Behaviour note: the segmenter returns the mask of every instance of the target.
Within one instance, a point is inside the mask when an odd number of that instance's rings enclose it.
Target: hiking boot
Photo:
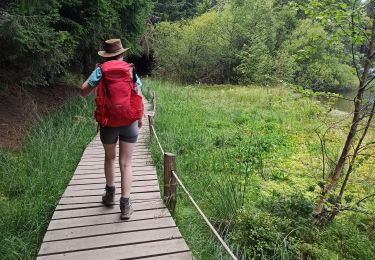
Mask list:
[[[130,219],[131,216],[134,210],[130,201],[130,199],[129,198],[126,202],[123,197],[122,199],[121,197],[120,202],[120,207],[121,213],[120,217],[121,219],[126,220]]]
[[[115,186],[113,186],[111,187],[106,185],[105,189],[105,193],[102,197],[102,201],[105,206],[113,206],[115,203]]]

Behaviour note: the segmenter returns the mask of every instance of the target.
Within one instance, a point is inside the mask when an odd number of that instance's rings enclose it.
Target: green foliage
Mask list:
[[[156,74],[176,80],[191,83],[199,82],[208,83],[219,83],[228,82],[237,83],[271,85],[282,81],[303,86],[314,90],[335,91],[345,90],[357,85],[355,70],[352,69],[348,46],[334,40],[340,36],[331,33],[329,29],[306,19],[296,5],[289,1],[279,1],[269,0],[265,1],[233,0],[221,5],[220,8],[211,9],[207,7],[210,11],[191,20],[174,23],[163,23],[157,24],[154,46],[156,65]],[[200,4],[210,6],[210,2]]]
[[[154,49],[154,54],[157,61],[157,72],[160,76],[167,77],[188,82],[224,82],[227,75],[228,65],[226,61],[230,52],[228,40],[224,27],[224,21],[219,13],[212,11],[201,16],[189,22],[171,23],[165,22],[158,24],[155,38]]]
[[[82,66],[85,73],[91,72],[91,70],[98,59],[97,52],[101,48],[103,41],[109,38],[121,38],[124,46],[131,48],[130,53],[137,54],[140,50],[139,39],[145,28],[147,19],[151,10],[151,0],[142,1],[128,0],[107,1],[105,0],[95,1],[84,0],[80,1],[69,1],[63,4],[60,10],[62,14],[62,20],[59,26],[65,30],[72,32],[73,37],[79,42],[74,58],[78,66]]]
[[[329,36],[323,27],[309,20],[303,20],[290,37],[283,45],[282,52],[293,58],[286,60],[285,66],[291,66],[295,68],[293,77],[296,84],[308,87],[315,90],[334,91],[348,89],[357,84],[355,70],[343,62],[348,59],[343,45],[339,43],[331,43]],[[290,62],[293,64],[288,64]]]
[[[311,236],[310,224],[311,224],[312,201],[306,198],[300,193],[296,193],[291,195],[287,195],[274,191],[270,197],[261,198],[257,207],[242,210],[239,214],[233,229],[229,235],[233,242],[241,244],[243,248],[246,248],[246,255],[256,259],[298,259],[301,252],[301,248],[304,238]]]
[[[56,0],[47,2],[35,1],[18,1],[8,4],[0,14],[0,39],[3,44],[0,53],[0,80],[6,84],[29,85],[47,85],[53,83],[56,77],[67,71],[71,68],[77,72],[89,73],[98,59],[97,52],[101,47],[104,40],[110,38],[121,38],[125,47],[131,47],[131,53],[137,53],[141,50],[138,41],[146,26],[146,20],[151,10],[151,0],[142,1],[126,0],[107,1],[103,0],[96,1],[82,0]]]
[[[245,251],[247,256],[253,259],[294,259],[298,258],[298,242],[293,237],[289,237],[287,232],[291,225],[288,219],[278,217],[268,213],[259,211],[254,209],[250,210],[239,212],[237,222],[230,236],[231,240],[236,243],[239,243]]]
[[[313,202],[300,193],[296,193],[289,196],[285,196],[285,195],[277,191],[273,191],[272,195],[268,198],[264,199],[260,202],[260,207],[266,209],[270,213],[276,216],[289,218],[295,220],[294,224],[296,227],[299,221],[309,221],[313,208]]]
[[[273,10],[273,1],[243,1],[242,4],[232,6],[232,10],[234,17],[241,17],[241,20],[235,19],[236,25],[239,30],[238,35],[234,36],[243,38],[244,44],[237,55],[239,59],[239,64],[236,69],[238,73],[240,82],[245,83],[259,83],[263,84],[272,83],[273,67],[273,59],[274,49],[276,41],[276,37],[275,14]]]
[[[350,0],[313,0],[308,2],[310,3],[300,5],[301,9],[310,17],[319,22],[323,26],[329,28],[333,41],[340,42],[348,40],[355,45],[359,45],[364,44],[367,39],[371,24],[371,20],[367,12],[366,4],[371,8],[370,1]]]
[[[190,21],[175,24],[163,23],[157,25],[154,47],[157,66],[157,72],[161,75],[187,82],[223,83],[232,80],[247,82],[266,82],[272,70],[272,63],[271,56],[275,42],[275,34],[269,33],[272,28],[272,1],[246,1],[241,5],[226,5],[221,11],[210,11]],[[243,64],[237,70],[237,74],[235,69],[239,64]],[[265,14],[258,18],[257,13]]]
[[[153,0],[154,8],[153,12],[157,16],[163,21],[174,21],[193,17],[197,13],[200,0]]]
[[[177,174],[202,209],[240,259],[372,259],[375,251],[373,247],[374,232],[373,217],[364,215],[351,215],[346,212],[338,217],[342,219],[326,229],[313,228],[311,214],[321,171],[319,142],[319,138],[314,138],[316,129],[324,121],[328,123],[336,122],[335,118],[327,117],[327,109],[312,101],[311,96],[323,94],[299,88],[292,94],[288,88],[251,86],[246,87],[234,86],[178,85],[162,81],[144,80],[145,92],[155,91],[157,102],[155,128],[165,151],[175,153],[177,157]],[[226,259],[227,255],[211,233],[182,190],[178,188],[178,201],[176,207],[175,220],[197,259]],[[358,184],[351,190],[352,200],[357,202],[363,192],[373,193],[373,185],[363,186],[363,177],[357,177]],[[153,157],[158,167],[159,174],[162,180],[162,160],[158,145],[151,139]],[[334,129],[334,134],[328,133],[333,146],[340,146],[342,134]],[[363,170],[370,174],[373,162],[365,162]],[[372,180],[368,175],[365,180]]]
[[[88,101],[78,97],[65,105],[59,112],[52,114],[34,126],[28,134],[25,145],[19,153],[11,153],[4,151],[0,151],[0,238],[0,254],[2,259],[35,259],[45,232],[52,216],[54,210],[72,175],[85,147],[95,134],[96,127],[92,115],[94,104],[93,100]]]
[[[76,43],[68,32],[54,30],[52,26],[56,24],[59,15],[54,12],[43,15],[24,16],[5,12],[1,14],[0,25],[0,40],[2,43],[2,47],[0,51],[0,80],[5,84],[9,84],[16,83],[24,85],[45,85],[52,81],[56,76],[64,71],[73,54],[73,50],[76,45]]]
[[[324,230],[317,232],[320,240],[316,240],[315,246],[313,246],[319,250],[313,251],[314,254],[310,256],[313,259],[322,259],[320,253],[326,251],[325,255],[329,254],[333,256],[336,251],[336,258],[341,255],[348,259],[375,259],[375,251],[374,243],[370,241],[366,235],[361,231],[361,227],[363,223],[359,221],[355,216],[347,216],[352,218],[351,222],[347,221],[347,219],[342,219],[335,222],[330,226]]]

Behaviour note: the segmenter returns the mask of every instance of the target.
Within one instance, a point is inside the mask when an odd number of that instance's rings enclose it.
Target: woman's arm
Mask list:
[[[89,80],[89,78],[82,84],[81,89],[81,96],[84,97],[88,95],[92,92],[94,88],[89,86],[88,82]]]
[[[82,97],[89,95],[93,90],[98,85],[100,80],[101,80],[102,74],[101,68],[97,64],[95,69],[91,74],[89,78],[82,84],[81,89],[81,96],[84,96]]]

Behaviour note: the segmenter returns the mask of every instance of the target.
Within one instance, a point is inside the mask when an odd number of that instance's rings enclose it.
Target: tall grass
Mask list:
[[[297,259],[303,256],[317,257],[321,254],[341,258],[347,255],[343,253],[334,245],[338,238],[332,230],[328,231],[315,230],[312,226],[310,216],[313,202],[318,190],[320,163],[319,139],[314,139],[314,130],[323,123],[334,119],[326,116],[326,109],[310,99],[292,94],[288,89],[281,87],[266,88],[255,86],[242,87],[226,86],[203,86],[181,85],[153,80],[144,81],[146,95],[152,91],[156,91],[157,109],[155,120],[155,127],[165,151],[175,153],[177,162],[177,173],[198,203],[240,258],[271,259]],[[180,189],[175,215],[175,220],[197,259],[227,259],[228,255],[212,235],[202,219]],[[341,229],[340,225],[349,226],[356,230],[357,247],[361,249],[362,260],[375,255],[375,249],[366,234],[356,228],[351,220],[352,216],[346,214],[341,222],[335,228]],[[157,145],[151,141],[153,156],[161,173],[162,156]],[[332,137],[331,150],[339,149],[343,135],[338,130]],[[352,188],[352,192],[361,193],[365,187],[358,185]],[[352,241],[345,240],[340,242],[352,247]],[[328,232],[332,239],[323,238]]]
[[[94,102],[90,99],[83,99],[78,97],[68,103],[61,109],[44,118],[31,129],[22,148],[19,152],[0,151],[0,259],[34,259],[39,249],[40,244],[54,210],[74,171],[83,151],[96,132],[96,128],[93,116]]]

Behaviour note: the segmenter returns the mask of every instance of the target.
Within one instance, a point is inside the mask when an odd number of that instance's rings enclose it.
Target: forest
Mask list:
[[[119,37],[126,48],[130,47],[125,59],[134,63],[143,82],[143,95],[151,101],[155,92],[158,104],[155,125],[163,145],[177,156],[179,175],[238,259],[375,259],[375,127],[373,119],[375,108],[375,68],[373,62],[375,55],[375,1],[371,0],[119,0],[50,0],[5,0],[0,2],[0,97],[4,99],[1,109],[22,96],[14,93],[54,92],[58,86],[75,94],[47,113],[35,116],[18,148],[0,147],[0,255],[7,259],[33,259],[36,255],[55,205],[63,192],[83,149],[94,135],[93,100],[76,97],[83,81],[102,60],[96,55],[104,40]],[[184,194],[179,191],[174,218],[196,259],[228,259],[223,249],[203,223]],[[160,172],[162,163],[155,140],[150,140],[153,158]],[[341,111],[339,102],[348,102],[348,109]],[[8,130],[0,130],[1,138],[6,139]],[[0,128],[9,123],[0,120]]]
[[[25,86],[47,86],[53,84],[58,78],[70,73],[89,73],[97,61],[96,51],[104,39],[111,37],[123,37],[126,46],[131,47],[130,57],[147,56],[146,62],[154,62],[152,74],[190,83],[220,83],[249,84],[253,83],[265,85],[279,84],[284,82],[315,90],[330,91],[348,90],[355,87],[357,83],[356,72],[352,65],[351,46],[337,25],[326,26],[327,17],[314,17],[314,1],[286,1],[282,0],[250,1],[77,1],[40,1],[3,1],[0,7],[1,13],[0,27],[2,44],[0,65],[2,86],[10,83]],[[348,18],[349,13],[341,12],[351,8],[350,1],[326,1],[328,5],[332,5],[332,12],[328,15],[335,15],[338,21]],[[366,23],[366,10],[356,14],[361,23]],[[363,52],[364,47],[359,40],[355,47],[359,56]],[[367,4],[366,8],[371,12],[371,5]]]

